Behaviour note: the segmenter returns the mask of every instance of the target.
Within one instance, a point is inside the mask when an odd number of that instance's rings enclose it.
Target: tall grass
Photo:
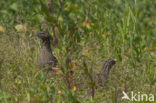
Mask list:
[[[156,77],[155,60],[156,55],[155,52],[156,48],[155,24],[156,26],[155,17],[155,2],[145,0],[139,1],[135,0],[130,1],[116,0],[94,0],[82,1],[84,0],[66,1],[58,0],[54,1],[54,12],[52,15],[48,8],[48,0],[41,2],[33,0],[29,1],[24,0],[22,1],[11,1],[1,0],[0,5],[0,27],[1,25],[5,31],[0,30],[0,103],[51,103],[52,100],[55,103],[63,103],[61,102],[70,103],[110,103],[119,102],[127,103],[121,100],[122,95],[122,91],[126,91],[128,93],[131,91],[154,94],[156,91]],[[57,43],[52,41],[51,45],[55,55],[58,60],[58,66],[62,71],[52,76],[47,77],[47,71],[44,69],[39,69],[38,64],[38,57],[41,43],[34,34],[45,29],[53,36],[53,40],[58,40]],[[117,62],[110,74],[108,82],[104,88],[102,87],[95,88],[93,87],[94,81],[89,80],[98,72],[99,72],[104,62],[107,58],[113,58],[117,60]],[[88,75],[85,71],[84,61],[86,63],[89,73]],[[91,93],[94,88],[95,90],[94,97]],[[18,25],[22,26],[21,29]]]

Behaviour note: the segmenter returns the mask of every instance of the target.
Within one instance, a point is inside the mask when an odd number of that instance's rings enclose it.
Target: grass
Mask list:
[[[155,29],[156,21],[155,4],[154,0],[149,1],[145,0],[140,1],[134,0],[135,1],[112,0],[108,1],[104,0],[94,0],[82,1],[84,0],[66,1],[58,0],[54,1],[54,12],[52,15],[48,8],[48,0],[45,0],[43,3],[35,0],[29,1],[24,0],[22,1],[11,1],[1,0],[0,5],[0,30],[0,103],[49,103],[53,100],[54,103],[78,103],[78,101],[82,103],[129,103],[130,101],[121,101],[122,91],[126,91],[129,95],[131,91],[151,94],[156,94],[156,68],[155,59],[156,55],[155,51],[156,43]],[[58,67],[64,68],[64,72],[60,71],[59,73],[47,77],[47,73],[46,69],[40,69],[38,65],[38,58],[41,42],[34,34],[44,30],[48,31],[53,36],[53,40],[58,40],[58,45],[55,41],[51,43],[54,54],[58,60]],[[117,62],[110,74],[106,87],[99,87],[95,89],[95,97],[91,98],[91,92],[92,82],[89,81],[89,77],[85,74],[83,62],[85,61],[89,71],[93,77],[95,73],[99,72],[104,62],[107,58],[114,58]],[[69,90],[66,77],[72,69],[73,74],[68,77],[71,83],[71,89]],[[68,67],[66,60],[71,59]],[[55,23],[55,33],[53,28]]]

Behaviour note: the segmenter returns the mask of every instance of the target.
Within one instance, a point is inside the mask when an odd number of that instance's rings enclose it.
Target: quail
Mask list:
[[[108,79],[109,73],[111,69],[113,66],[114,64],[115,66],[116,61],[112,59],[109,59],[105,61],[101,70],[97,75],[97,79],[99,80],[97,80],[99,84],[104,85],[102,86],[106,85],[106,83]]]
[[[52,50],[50,46],[50,37],[49,33],[48,33],[44,31],[42,32],[40,32],[36,34],[42,41],[42,46],[40,51],[39,60],[39,64],[41,68],[48,66],[52,67],[56,67],[58,61],[57,60],[55,56],[53,55]]]

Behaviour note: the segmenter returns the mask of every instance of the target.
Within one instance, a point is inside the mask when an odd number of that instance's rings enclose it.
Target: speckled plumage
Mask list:
[[[100,72],[98,73],[97,78],[99,83],[103,85],[105,85],[108,79],[109,73],[112,67],[116,62],[116,61],[112,59],[107,59],[109,60],[106,60]]]
[[[55,67],[57,64],[57,60],[55,56],[53,55],[52,50],[50,46],[50,35],[46,32],[41,32],[36,35],[41,39],[42,39],[42,46],[40,52],[39,59],[39,63],[40,67],[47,67],[45,66]]]

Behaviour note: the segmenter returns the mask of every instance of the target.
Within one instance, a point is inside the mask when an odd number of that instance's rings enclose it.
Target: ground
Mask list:
[[[0,2],[0,70],[0,103],[52,103],[52,101],[55,103],[125,103],[138,102],[136,101],[122,100],[121,97],[123,96],[122,92],[125,91],[130,96],[132,91],[138,95],[141,94],[152,94],[156,95],[156,51],[155,53],[156,47],[156,2],[153,0],[144,0],[140,1],[134,0],[127,1],[121,0],[87,0],[89,1],[78,0],[70,1],[56,0],[50,3],[50,0],[46,0],[43,2],[39,0],[33,0],[29,1],[25,0],[16,1],[2,0]],[[45,31],[49,32],[52,38],[51,46],[54,54],[58,60],[58,67],[60,71],[53,73],[45,68],[40,68],[38,64],[38,57],[41,46],[41,41],[35,36],[36,32]],[[111,70],[108,81],[105,87],[94,87],[94,81],[89,80],[95,76],[95,74],[99,72],[102,67],[104,62],[110,58],[115,59],[116,63]],[[95,92],[94,98],[92,95],[93,87]],[[140,102],[151,102],[144,100]],[[70,63],[66,61],[70,59]],[[69,89],[69,81],[71,86]]]

